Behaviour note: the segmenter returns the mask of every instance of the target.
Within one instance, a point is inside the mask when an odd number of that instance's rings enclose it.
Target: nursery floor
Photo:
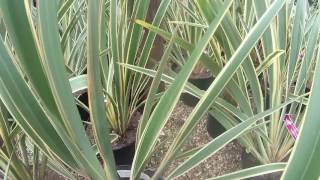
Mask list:
[[[178,179],[188,179],[192,180],[205,179],[211,177],[217,176],[232,172],[241,169],[241,153],[242,149],[237,141],[233,141],[227,145],[205,161],[194,168],[184,175],[179,177]],[[179,101],[173,113],[160,137],[160,143],[147,166],[147,168],[151,170],[156,169],[165,153],[168,149],[174,137],[192,110],[192,108],[186,105],[181,101]],[[207,132],[206,127],[207,118],[206,115],[196,127],[193,132],[193,133],[183,147],[183,150],[188,150],[205,144],[212,140],[212,139]],[[60,179],[63,180],[64,178],[49,170],[47,173],[46,179],[51,180],[56,180]],[[168,170],[167,173],[170,173],[173,168],[178,166],[180,162],[174,162]],[[77,179],[84,179],[86,178],[80,177]]]
[[[188,172],[188,173],[178,178],[179,179],[203,179],[207,178],[221,175],[241,169],[241,153],[242,149],[237,141],[233,141],[202,163]],[[181,126],[191,112],[193,108],[186,105],[180,100],[164,130],[165,129],[160,138],[161,142],[155,153],[152,157],[148,165],[149,168],[154,169],[158,166],[158,164],[171,143],[173,138],[178,131]],[[191,149],[194,147],[198,147],[207,143],[212,140],[212,139],[207,132],[206,127],[207,119],[206,115],[196,127],[193,133],[188,140],[182,149],[185,150]],[[169,173],[173,168],[178,166],[180,162],[174,162],[167,172]]]

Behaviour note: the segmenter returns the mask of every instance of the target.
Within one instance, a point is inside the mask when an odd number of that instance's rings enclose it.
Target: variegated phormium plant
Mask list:
[[[275,107],[288,100],[298,96],[306,96],[312,83],[313,71],[317,55],[318,48],[319,20],[317,7],[311,6],[305,1],[298,1],[295,6],[293,2],[287,1],[280,11],[276,21],[272,23],[251,51],[239,70],[235,73],[230,81],[225,87],[225,91],[229,93],[229,99],[218,99],[216,104],[213,105],[209,112],[213,116],[228,130],[254,114],[262,112],[272,107]],[[222,70],[247,35],[255,24],[262,16],[269,5],[269,1],[237,1],[233,6],[233,11],[227,13],[216,33],[209,42],[209,47],[211,51],[202,54],[201,59],[204,65],[216,75]],[[285,117],[291,116],[294,123],[299,127],[302,119],[303,119],[308,98],[306,97],[297,102],[292,104],[282,109],[282,111],[259,121],[265,123],[257,128],[259,129],[247,133],[240,138],[240,142],[263,164],[283,161],[288,158],[294,143],[294,139],[286,127]],[[195,1],[194,3],[208,23],[214,19],[219,6],[213,6],[211,2],[207,2]],[[142,21],[137,21],[137,23],[157,33],[167,40],[171,35],[167,32]],[[192,51],[192,43],[186,38],[182,36],[176,41],[182,50]],[[197,24],[197,26],[207,28],[207,24],[203,24],[200,17],[199,20],[191,25]],[[200,98],[203,93],[188,90],[188,92]],[[187,22],[179,22],[188,26],[192,26]]]
[[[207,158],[228,143],[250,129],[265,125],[260,119],[272,116],[289,104],[302,100],[300,95],[288,98],[286,102],[281,103],[264,110],[250,114],[239,123],[211,142],[190,152],[181,152],[180,148],[192,130],[209,108],[227,103],[217,95],[237,79],[233,78],[256,44],[271,26],[286,2],[285,0],[276,0],[261,12],[261,17],[252,23],[247,34],[239,43],[223,66],[209,66],[216,62],[202,53],[215,33],[219,31],[225,20],[229,18],[230,8],[233,4],[233,0],[219,1],[194,1],[200,5],[211,4],[203,7],[219,7],[210,19],[202,37],[194,45],[186,43],[174,35],[169,37],[170,41],[160,63],[157,71],[149,71],[144,68],[155,34],[149,33],[144,44],[145,48],[139,56],[138,52],[143,30],[138,24],[134,24],[135,19],[144,19],[149,0],[137,0],[130,6],[131,1],[101,0],[80,1],[74,0],[60,1],[44,0],[38,1],[37,8],[32,7],[30,0],[0,0],[1,27],[0,56],[0,103],[1,138],[5,143],[0,152],[0,166],[8,179],[41,179],[46,165],[69,179],[76,179],[73,172],[92,180],[119,179],[113,156],[109,134],[111,127],[106,112],[111,110],[104,100],[110,97],[119,99],[121,103],[129,101],[128,97],[119,96],[123,92],[129,94],[141,85],[140,75],[131,76],[134,72],[129,69],[151,74],[154,78],[139,126],[135,158],[131,170],[131,179],[139,179],[140,175],[153,152],[159,135],[178,100],[180,93],[185,90],[201,97],[200,101],[182,126],[152,179],[164,176],[164,172],[170,163],[180,156],[188,157],[165,178],[171,179],[178,177]],[[69,78],[73,74],[81,74],[84,66],[77,66],[78,60],[81,65],[86,59],[89,100],[89,108],[95,144],[90,144],[77,109]],[[311,91],[311,101],[307,108],[306,119],[294,153],[284,177],[294,176],[295,159],[302,155],[299,149],[305,143],[311,145],[307,152],[316,152],[320,149],[316,146],[319,141],[316,133],[307,134],[311,124],[313,129],[319,127],[314,118],[316,105],[317,91]],[[191,50],[190,56],[175,79],[163,75],[165,64],[174,43],[180,43]],[[215,71],[216,79],[205,93],[187,84],[188,77],[199,60]],[[243,170],[215,179],[237,179],[282,170],[286,167],[286,163],[274,163]],[[171,84],[157,102],[157,88],[162,78]],[[17,152],[33,149],[32,162],[26,161]],[[75,25],[71,25],[72,18],[77,12],[77,7],[84,8],[79,19],[85,18]],[[161,17],[170,1],[163,0],[156,17]],[[314,166],[299,167],[305,172],[312,172],[313,177],[319,176],[318,172],[313,170]],[[77,27],[68,33],[71,39],[61,40],[69,26]],[[85,33],[86,41],[76,42],[80,35]],[[120,113],[124,117],[126,110],[114,105]],[[161,19],[154,18],[154,25],[159,25]],[[71,19],[62,21],[68,11]],[[131,12],[133,19],[120,12]],[[308,142],[308,136],[313,137],[314,142]],[[18,142],[22,142],[20,148],[14,148]],[[319,162],[312,159],[310,166]],[[318,75],[313,82],[318,82]],[[116,118],[116,123],[123,120]],[[100,159],[95,155],[100,152]],[[76,60],[70,56],[78,56]],[[65,11],[64,15],[58,13]],[[313,89],[319,84],[315,83]]]

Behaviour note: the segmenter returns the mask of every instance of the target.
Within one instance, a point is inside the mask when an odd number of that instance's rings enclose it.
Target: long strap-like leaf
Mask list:
[[[212,178],[209,179],[211,180],[235,180],[244,179],[257,176],[275,172],[278,172],[284,170],[286,163],[271,163],[271,164],[256,166],[251,168],[240,170],[236,172],[231,173],[224,175]]]
[[[66,127],[67,132],[72,141],[75,145],[75,147],[69,145],[73,154],[74,158],[88,175],[90,177],[96,179],[104,179],[103,170],[94,152],[91,147],[88,137],[87,137],[74,101],[69,82],[68,83],[67,73],[65,69],[64,59],[61,48],[57,25],[58,23],[56,15],[56,1],[43,0],[45,1],[39,1],[39,24],[40,44],[42,52],[43,62],[52,92],[59,111]]]
[[[14,47],[15,52],[17,56],[17,62],[20,64],[27,76],[30,81],[31,86],[35,88],[37,94],[41,97],[43,101],[49,108],[53,113],[57,113],[57,108],[54,102],[44,70],[41,64],[39,53],[36,46],[37,41],[33,36],[32,31],[33,25],[29,23],[28,13],[31,17],[30,12],[26,11],[26,8],[24,4],[21,0],[0,0],[0,10],[7,29],[8,34],[11,42]]]
[[[93,124],[94,135],[96,139],[96,142],[102,158],[103,158],[106,172],[106,177],[109,179],[117,179],[118,177],[115,166],[115,161],[113,155],[111,143],[108,133],[109,132],[108,121],[106,115],[106,111],[104,103],[104,99],[101,81],[100,71],[99,46],[99,40],[100,28],[99,21],[96,20],[99,19],[99,15],[104,15],[104,0],[90,0],[88,3],[88,22],[87,53],[88,61],[87,59],[88,66],[88,94],[89,98],[90,118]]]

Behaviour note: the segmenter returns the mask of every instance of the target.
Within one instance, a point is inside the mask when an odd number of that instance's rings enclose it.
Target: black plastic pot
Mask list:
[[[260,165],[262,164],[250,153],[246,152],[246,151],[244,148],[241,155],[241,161],[242,169],[244,169]],[[273,173],[267,174],[254,177],[248,178],[248,180],[279,180],[281,176],[282,173],[280,172],[275,172]]]
[[[113,149],[113,152],[116,164],[119,165],[130,165],[132,164],[135,152],[135,143],[132,143],[118,149]]]
[[[251,153],[246,152],[245,148],[244,148],[241,154],[241,164],[243,169],[253,167],[261,164],[259,162]]]
[[[141,113],[137,111],[137,112],[134,113],[129,122],[126,132],[117,143],[113,144],[113,151],[115,159],[117,165],[130,165],[132,164],[135,152],[135,146],[137,129],[139,121],[141,117]]]
[[[117,165],[131,165],[132,163],[135,151],[135,142],[131,142],[133,143],[126,144],[122,144],[115,148],[113,150],[114,155],[115,159]],[[87,128],[87,123],[86,125],[85,121],[90,121],[89,114],[88,112],[78,105],[77,106],[81,118],[84,122],[84,127]],[[78,98],[81,102],[88,106],[88,95],[86,91],[85,93],[81,94]]]
[[[254,177],[250,178],[247,179],[250,180],[280,180],[281,178],[282,172],[275,172],[267,174]]]
[[[133,161],[133,158],[135,153],[135,138],[133,138],[134,140],[125,140],[114,147],[113,148],[113,152],[116,164],[119,166],[126,165],[131,165]],[[138,111],[132,118],[134,118],[129,121],[131,122],[128,127],[127,133],[128,133],[127,137],[130,138],[135,137],[135,133],[137,128],[139,119],[141,115]],[[90,120],[90,114],[84,109],[78,105],[77,106],[81,118],[84,122],[84,127],[87,128],[87,123],[85,123],[85,121],[89,122]],[[87,107],[88,105],[88,96],[87,92],[83,92],[85,93],[81,93],[78,97],[78,100],[85,104]]]
[[[207,130],[209,135],[213,138],[215,138],[220,135],[227,130],[212,116],[213,115],[208,114],[207,125]]]
[[[188,81],[197,87],[202,90],[207,90],[209,86],[210,86],[214,79],[212,75],[210,73],[204,74],[197,76],[191,76]],[[185,104],[189,106],[194,106],[198,103],[199,99],[188,93],[182,93],[180,98],[184,103]]]
[[[90,112],[88,112],[80,106],[78,105],[77,104],[77,108],[79,112],[79,113],[84,125],[85,129],[87,128],[87,123],[85,123],[90,121],[89,115],[90,117],[89,113]],[[78,100],[80,101],[87,106],[88,106],[88,96],[87,92],[82,93],[80,96],[79,94]]]

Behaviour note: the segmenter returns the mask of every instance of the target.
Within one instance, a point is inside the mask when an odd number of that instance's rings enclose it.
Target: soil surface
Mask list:
[[[236,171],[241,169],[241,155],[242,149],[237,141],[233,141],[227,145],[205,161],[194,168],[184,175],[177,179],[189,179],[191,180],[204,179],[217,176]],[[174,137],[192,110],[192,107],[185,105],[180,100],[175,109],[160,138],[160,142],[158,147],[156,151],[153,155],[148,165],[149,169],[156,169],[159,164],[165,153],[169,147]],[[193,134],[189,138],[183,147],[183,150],[188,150],[205,144],[211,141],[212,139],[207,132],[206,127],[207,119],[206,115],[201,121],[195,128]],[[176,167],[182,162],[174,162],[168,170],[167,173],[168,174]]]
[[[125,134],[124,133],[124,137],[120,137],[118,140],[113,143],[112,144],[113,151],[127,146],[131,144],[135,143],[136,135],[139,121],[141,117],[141,113],[139,112],[134,112],[132,116],[130,120],[129,119],[129,124]]]

